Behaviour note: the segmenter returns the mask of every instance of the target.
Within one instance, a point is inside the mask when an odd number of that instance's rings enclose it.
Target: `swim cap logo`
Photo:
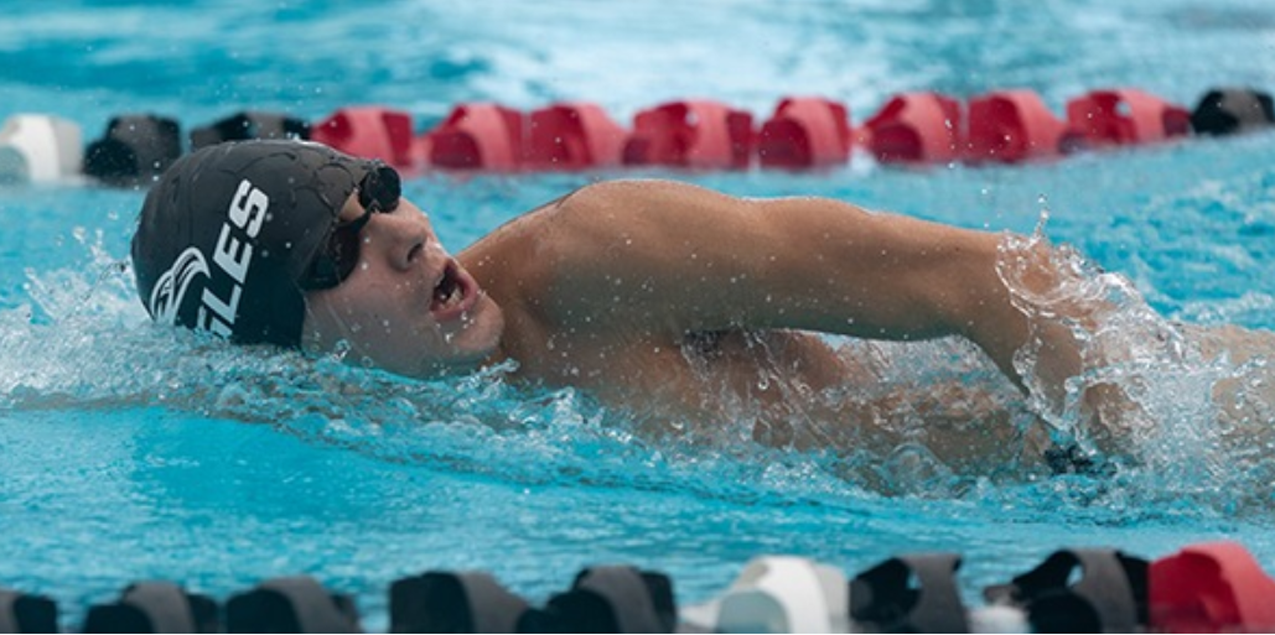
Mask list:
[[[197,325],[225,337],[231,336],[237,315],[237,310],[254,252],[252,240],[256,238],[265,220],[270,198],[245,178],[240,184],[228,208],[227,219],[222,226],[212,259],[217,268],[229,277],[232,283],[228,297],[219,297],[211,287],[205,287],[202,296],[202,305],[199,309]]]
[[[239,185],[228,207],[226,220],[222,224],[211,259],[220,275],[215,277],[205,259],[205,254],[197,247],[189,247],[179,255],[170,269],[161,275],[152,293],[150,305],[151,312],[156,320],[176,322],[180,317],[182,302],[189,286],[200,273],[209,279],[203,288],[194,326],[228,338],[232,335],[243,290],[251,265],[254,252],[253,240],[258,236],[267,215],[269,197],[245,178]],[[230,285],[212,283],[226,280]],[[220,293],[214,286],[224,287]]]
[[[202,253],[195,247],[189,247],[178,256],[172,267],[160,276],[152,291],[148,309],[155,320],[168,323],[175,323],[187,289],[196,275],[209,275],[209,269]]]

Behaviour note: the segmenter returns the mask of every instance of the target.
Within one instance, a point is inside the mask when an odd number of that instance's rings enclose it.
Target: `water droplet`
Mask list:
[[[352,346],[348,340],[341,339],[334,345],[332,355],[335,360],[339,361],[343,361],[350,352]]]

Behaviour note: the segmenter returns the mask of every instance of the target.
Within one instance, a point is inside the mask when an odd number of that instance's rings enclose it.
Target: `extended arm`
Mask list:
[[[795,328],[870,338],[904,340],[961,335],[976,343],[1016,382],[1012,356],[1030,335],[1027,319],[1010,304],[1009,294],[995,272],[999,236],[890,214],[870,213],[846,203],[820,198],[742,199],[684,184],[658,181],[625,181],[595,185],[575,193],[548,211],[547,225],[557,229],[544,238],[541,255],[557,265],[555,301],[562,317],[626,319],[677,333],[735,328]]]

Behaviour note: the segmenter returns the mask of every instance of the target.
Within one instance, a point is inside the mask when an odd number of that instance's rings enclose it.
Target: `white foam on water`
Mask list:
[[[644,436],[642,415],[615,411],[574,390],[529,390],[509,385],[510,364],[467,376],[427,381],[408,380],[346,363],[340,349],[318,357],[266,347],[235,347],[207,335],[152,324],[136,300],[129,266],[104,250],[101,236],[78,230],[75,235],[91,256],[89,267],[26,273],[30,304],[0,311],[0,344],[10,353],[0,360],[0,406],[9,411],[61,409],[90,411],[142,404],[273,426],[287,433],[392,461],[435,465],[525,482],[629,483],[640,479],[654,487],[690,490],[713,496],[860,497],[871,492],[941,498],[1012,496],[1013,486],[1045,481],[1048,472],[1029,436],[1042,422],[1059,445],[1072,443],[1108,466],[1095,490],[1076,504],[1127,504],[1128,500],[1191,498],[1208,507],[1234,509],[1268,505],[1271,464],[1270,437],[1272,372],[1261,355],[1236,359],[1213,349],[1204,329],[1179,325],[1154,313],[1124,277],[1102,271],[1067,247],[1049,250],[1053,265],[1069,275],[1046,296],[1028,291],[1021,282],[1022,255],[1048,244],[1043,235],[1005,237],[1001,273],[1023,310],[1067,325],[1081,345],[1085,368],[1067,383],[1061,403],[1022,397],[970,343],[954,339],[912,344],[829,339],[846,357],[856,359],[873,380],[817,393],[760,364],[757,382],[783,392],[797,405],[788,422],[796,430],[830,442],[822,448],[765,447],[751,440],[759,412],[746,400],[735,400],[731,418],[710,434],[688,421],[684,438]],[[1035,395],[1045,394],[1031,345],[1021,353],[1018,368]],[[1084,396],[1115,387],[1122,398],[1095,411]],[[871,425],[817,415],[831,407],[869,418]],[[760,360],[770,355],[762,339],[754,340]],[[1070,319],[1082,307],[1093,320]]]
[[[1029,407],[1049,424],[1059,441],[1073,444],[1122,473],[1122,485],[1135,493],[1168,500],[1187,498],[1204,504],[1219,503],[1226,508],[1269,504],[1270,482],[1259,475],[1271,470],[1271,426],[1275,393],[1269,389],[1268,355],[1275,354],[1275,333],[1190,325],[1169,320],[1152,309],[1130,281],[1120,274],[1105,272],[1070,247],[1050,245],[1040,230],[1028,237],[1006,236],[999,271],[1017,305],[1033,323],[1063,326],[1073,338],[1083,364],[1078,373],[1066,380],[1060,399],[1040,361],[1051,343],[1037,337],[1020,351],[1014,363],[1030,389]],[[1039,270],[1041,254],[1047,254],[1047,267],[1060,273],[1045,290],[1029,278]]]

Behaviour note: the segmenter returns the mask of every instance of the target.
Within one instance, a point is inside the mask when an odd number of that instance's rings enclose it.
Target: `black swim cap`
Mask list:
[[[273,140],[230,142],[203,148],[176,161],[147,194],[132,243],[132,255],[139,296],[153,319],[213,332],[239,343],[269,343],[298,347],[305,315],[305,299],[299,283],[334,225],[346,200],[376,162],[351,157],[314,142]]]

